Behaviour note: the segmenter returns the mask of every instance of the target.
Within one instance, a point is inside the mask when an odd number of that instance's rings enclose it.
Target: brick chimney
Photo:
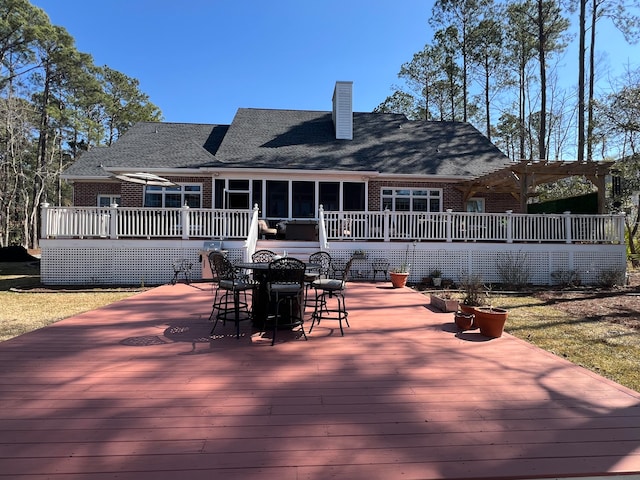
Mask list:
[[[334,89],[333,100],[333,106],[332,117],[336,135],[336,139],[353,140],[353,121],[352,98],[352,91],[353,81],[337,81]]]

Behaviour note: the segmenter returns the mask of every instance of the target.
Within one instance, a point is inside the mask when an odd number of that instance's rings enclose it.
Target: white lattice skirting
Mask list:
[[[399,242],[331,242],[329,253],[336,259],[347,260],[357,249],[366,252],[366,258],[354,262],[355,271],[366,271],[373,260],[380,258],[388,259],[392,268],[405,262],[411,265],[409,282],[418,282],[435,269],[441,270],[444,277],[456,281],[465,273],[480,274],[486,283],[499,283],[500,279],[496,269],[496,263],[502,254],[524,255],[531,272],[531,283],[538,285],[552,284],[552,272],[572,271],[578,274],[583,284],[596,284],[602,271],[614,269],[622,271],[626,269],[625,245],[601,244],[540,244]],[[193,262],[193,279],[202,278],[200,255],[203,247],[202,240],[124,240],[42,239],[41,277],[43,284],[54,285],[156,285],[168,283],[174,275],[173,264],[175,260],[184,258]],[[225,242],[224,247],[232,261],[244,258],[244,241]],[[295,250],[289,249],[289,254],[296,257]]]

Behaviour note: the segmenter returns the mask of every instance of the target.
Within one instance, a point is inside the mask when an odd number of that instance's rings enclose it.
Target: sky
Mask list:
[[[80,51],[91,54],[96,65],[105,65],[139,81],[141,89],[162,112],[164,122],[230,124],[238,108],[263,108],[329,111],[335,82],[339,80],[353,81],[353,111],[370,112],[393,92],[401,65],[411,59],[434,36],[428,22],[434,0],[76,0],[31,0],[32,4],[41,8],[48,14],[53,24],[64,27],[73,36]],[[603,26],[604,46],[598,57],[619,72],[623,64],[637,62],[640,55],[639,46],[629,47],[614,30]]]
[[[354,81],[354,111],[371,111],[391,93],[401,64],[409,60],[431,38],[427,23],[432,3],[421,0],[225,0],[31,0],[32,4],[41,8],[48,14],[52,23],[64,27],[75,39],[78,50],[91,54],[96,65],[106,65],[140,81],[140,88],[162,112],[165,121],[176,122],[229,124],[238,108],[264,108],[331,111],[333,89],[337,80]]]

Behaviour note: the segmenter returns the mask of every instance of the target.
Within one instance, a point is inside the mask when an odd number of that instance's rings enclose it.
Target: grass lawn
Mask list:
[[[505,331],[515,336],[621,384],[640,392],[640,377],[638,370],[640,355],[640,331],[627,326],[573,316],[562,310],[544,304],[543,300],[528,296],[494,296],[492,304],[509,309]]]
[[[104,291],[33,293],[19,291],[40,285],[38,264],[12,263],[0,263],[0,342],[40,328],[65,318],[101,307],[136,294],[135,291],[117,291],[106,289]]]

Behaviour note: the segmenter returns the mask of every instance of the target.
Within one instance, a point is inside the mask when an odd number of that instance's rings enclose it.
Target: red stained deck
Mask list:
[[[101,309],[86,313],[0,344],[0,478],[39,480],[168,479],[283,479],[443,479],[556,478],[640,473],[640,395],[510,336],[489,340],[474,331],[457,335],[450,313],[436,313],[425,307],[429,298],[408,289],[389,289],[389,284],[351,283],[347,294],[351,326],[342,338],[334,321],[315,327],[307,342],[286,333],[274,347],[244,324],[242,338],[237,341],[232,323],[217,331],[224,334],[209,340],[210,287],[206,284],[163,286]]]

